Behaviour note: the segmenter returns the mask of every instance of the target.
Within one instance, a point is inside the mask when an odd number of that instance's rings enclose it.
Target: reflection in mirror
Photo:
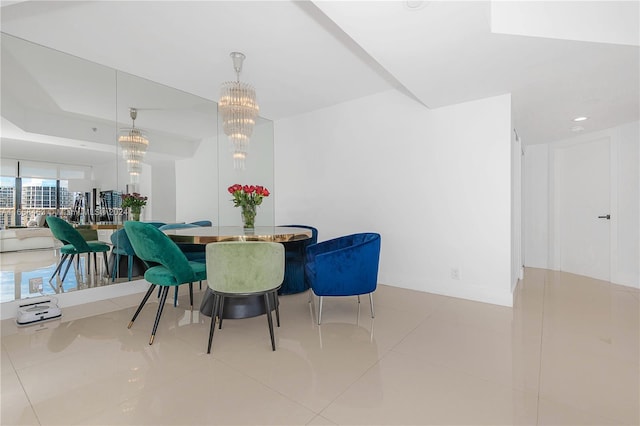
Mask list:
[[[118,147],[118,169],[120,173],[118,181],[122,183],[119,189],[124,192],[136,192],[148,197],[147,203],[142,212],[141,220],[163,222],[189,221],[183,214],[178,215],[176,192],[181,191],[191,191],[199,184],[188,179],[181,179],[176,170],[176,162],[192,160],[198,149],[217,150],[217,106],[215,102],[119,71],[117,74],[118,126],[121,130],[131,128],[130,108],[137,109],[136,128],[143,130],[149,142],[138,179],[129,175],[127,165],[122,153],[122,146]],[[208,167],[215,170],[215,155]],[[214,214],[215,210],[210,210],[209,215]]]
[[[2,116],[0,210],[0,251],[1,285],[0,302],[106,284],[104,267],[97,273],[79,273],[87,269],[83,258],[78,269],[69,273],[62,284],[57,279],[49,280],[59,259],[58,249],[63,244],[54,238],[46,225],[46,216],[56,215],[78,225],[96,219],[92,214],[96,197],[94,168],[115,161],[116,101],[114,88],[116,74],[114,70],[4,34],[1,36],[2,68],[1,92]]]
[[[128,216],[105,214],[103,207],[119,207],[121,202],[120,194],[135,191],[149,197],[140,220],[164,222],[190,222],[208,219],[216,225],[240,225],[240,213],[233,206],[226,188],[233,183],[252,183],[267,186],[274,194],[273,161],[273,122],[259,118],[252,138],[246,171],[234,171],[231,144],[220,130],[216,103],[166,86],[1,33],[2,72],[1,79],[2,125],[0,183],[0,244],[1,302],[111,284],[104,267],[88,274],[84,258],[77,270],[71,268],[62,286],[57,279],[48,282],[60,258],[59,243],[44,224],[47,215],[57,215],[79,227],[102,227],[84,232],[92,238],[111,243],[110,235]],[[119,131],[132,126],[129,109],[138,109],[135,125],[146,132],[149,142],[137,183],[131,180],[117,140]],[[273,199],[272,195],[265,200],[258,213],[257,226],[274,225]],[[126,272],[115,283],[128,280]],[[143,273],[141,269],[134,272],[134,280]]]

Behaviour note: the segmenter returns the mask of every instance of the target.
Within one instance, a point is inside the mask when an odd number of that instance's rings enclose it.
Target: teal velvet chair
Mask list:
[[[303,228],[311,230],[312,236],[308,239],[284,242],[285,250],[285,274],[282,286],[278,292],[281,295],[296,294],[308,290],[308,287],[305,280],[305,267],[306,247],[317,243],[318,235],[318,230],[314,227],[306,225],[279,225],[285,227]]]
[[[189,261],[175,243],[155,226],[141,222],[128,221],[124,223],[125,229],[136,255],[150,267],[145,272],[144,277],[151,285],[130,322],[128,328],[132,326],[135,320],[157,285],[160,289],[160,301],[149,344],[153,343],[159,322],[168,293],[170,287],[177,287],[182,284],[189,283],[191,309],[193,309],[193,294],[192,283],[206,279],[206,264]]]
[[[128,281],[132,281],[133,263],[135,252],[126,233],[126,229],[121,229],[111,234],[111,239],[113,247],[112,252],[114,255],[113,269],[111,274],[112,276],[112,281],[115,281],[120,269],[119,268],[119,261],[122,256],[126,256],[128,261],[127,270]]]
[[[206,262],[205,246],[204,244],[184,243],[178,242],[177,245],[185,255],[189,261],[204,263]],[[198,228],[205,225],[199,225],[195,223],[171,223],[158,227],[162,231],[176,229]],[[177,300],[177,296],[178,292],[176,287],[174,299],[174,306]],[[200,281],[199,285],[200,291],[202,288],[202,284]]]
[[[372,319],[374,317],[373,294],[377,287],[377,283],[381,238],[378,233],[360,233],[340,237],[313,245],[308,246],[306,250],[305,279],[315,295],[319,297],[319,306],[317,312],[317,324],[321,325],[323,296],[357,296],[359,304],[361,294],[369,294]]]
[[[46,219],[47,224],[55,238],[59,240],[65,244],[59,249],[62,255],[60,261],[49,280],[50,283],[55,276],[60,273],[63,263],[67,260],[69,261],[62,277],[60,285],[62,285],[75,256],[78,256],[78,262],[80,254],[87,253],[87,273],[90,273],[91,263],[91,255],[93,252],[94,258],[94,266],[97,275],[97,253],[102,252],[107,276],[109,275],[107,257],[107,253],[110,249],[109,245],[105,243],[97,241],[87,242],[80,233],[70,224],[64,220],[54,216],[48,216]]]
[[[271,341],[272,350],[275,351],[275,343],[271,303],[275,303],[275,308],[278,328],[280,324],[277,291],[281,284],[284,276],[284,247],[281,243],[250,241],[226,242],[211,243],[206,245],[208,284],[214,296],[207,353],[210,353],[214,334],[216,320],[218,316],[221,329],[225,299],[234,297],[263,296],[265,305]]]

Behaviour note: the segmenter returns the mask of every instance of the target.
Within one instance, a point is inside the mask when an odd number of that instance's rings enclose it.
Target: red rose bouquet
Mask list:
[[[234,207],[241,207],[242,211],[241,212],[244,228],[254,228],[256,212],[256,207],[262,203],[264,197],[268,197],[270,193],[268,189],[262,186],[246,185],[234,184],[228,188],[229,193],[233,195]]]

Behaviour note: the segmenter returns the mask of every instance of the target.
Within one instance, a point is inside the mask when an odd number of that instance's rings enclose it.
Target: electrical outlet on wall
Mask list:
[[[455,280],[460,280],[460,271],[458,267],[452,267],[451,270],[450,275],[451,273],[451,278]]]
[[[38,278],[33,278],[29,279],[29,292],[32,293],[41,293],[43,290],[43,277],[36,277]]]

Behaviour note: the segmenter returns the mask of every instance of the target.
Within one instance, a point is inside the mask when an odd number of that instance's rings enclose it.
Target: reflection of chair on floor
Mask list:
[[[127,221],[124,226],[131,243],[137,256],[148,264],[149,268],[144,275],[145,280],[151,283],[150,287],[136,311],[129,325],[130,328],[157,285],[161,290],[161,298],[153,328],[149,343],[152,345],[167,296],[169,287],[177,287],[182,284],[189,283],[191,309],[193,306],[193,298],[192,283],[206,279],[206,264],[188,261],[184,255],[172,240],[153,225],[132,221]]]
[[[282,244],[270,242],[246,241],[248,242],[222,242],[207,244],[207,256],[208,284],[213,293],[214,297],[207,353],[210,354],[216,320],[219,316],[219,326],[222,327],[222,317],[225,299],[231,297],[264,296],[264,300],[269,328],[272,348],[275,352],[275,341],[273,327],[271,301],[274,301],[277,321],[277,325],[280,326],[277,291],[282,282],[284,274],[284,248]]]
[[[61,286],[66,277],[68,270],[72,263],[75,256],[78,256],[78,265],[80,254],[87,253],[87,273],[90,274],[91,260],[91,253],[94,254],[94,267],[97,275],[97,253],[102,252],[104,259],[106,273],[108,277],[108,273],[107,252],[111,249],[108,245],[99,241],[91,242],[87,242],[77,230],[70,224],[64,220],[54,216],[49,216],[45,219],[55,238],[65,243],[60,249],[62,256],[60,261],[49,281],[52,281],[55,275],[60,273],[61,268],[66,259],[70,260],[61,279]]]
[[[128,281],[132,281],[133,261],[135,253],[124,228],[117,231],[111,234],[111,240],[113,245],[112,252],[115,257],[115,261],[113,262],[112,281],[114,281],[119,273],[119,261],[121,256],[127,256],[127,271]]]
[[[308,246],[306,252],[307,256],[305,268],[305,277],[314,294],[319,295],[318,320],[318,326],[321,322],[323,296],[350,296],[357,295],[359,303],[361,294],[369,294],[372,318],[374,317],[373,298],[372,293],[376,290],[381,238],[378,233],[359,233],[345,236]]]
[[[288,241],[284,243],[285,251],[285,272],[283,284],[278,293],[281,295],[293,294],[303,292],[309,288],[305,282],[304,271],[306,247],[312,244],[317,244],[318,230],[312,226],[302,225],[280,225],[286,227],[292,227],[310,229],[312,232],[312,237],[308,239],[293,241]]]

